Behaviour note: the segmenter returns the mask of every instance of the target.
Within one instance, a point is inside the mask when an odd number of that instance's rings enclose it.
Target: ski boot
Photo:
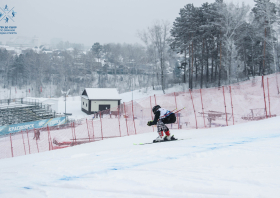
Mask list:
[[[170,135],[170,132],[168,131],[165,132],[166,136],[164,137],[164,141],[178,140],[173,136],[175,135]]]
[[[163,131],[161,131],[160,133],[159,131],[159,135],[154,141],[153,139],[153,143],[157,142],[161,142],[164,141],[163,135]]]

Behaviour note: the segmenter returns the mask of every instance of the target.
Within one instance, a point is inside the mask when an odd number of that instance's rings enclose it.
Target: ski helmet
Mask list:
[[[154,113],[160,108],[162,107],[158,105],[154,106],[152,109],[153,113]]]

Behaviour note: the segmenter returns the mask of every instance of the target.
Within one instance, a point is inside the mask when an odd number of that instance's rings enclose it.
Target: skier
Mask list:
[[[172,140],[176,140],[173,134],[171,137],[169,129],[165,124],[168,124],[175,123],[176,119],[176,117],[174,113],[167,110],[158,105],[157,105],[153,107],[152,110],[155,115],[155,117],[153,121],[150,121],[146,124],[149,126],[153,125],[157,125],[157,131],[159,135],[153,142],[168,141]],[[163,133],[164,131],[166,136],[163,139],[164,134]]]

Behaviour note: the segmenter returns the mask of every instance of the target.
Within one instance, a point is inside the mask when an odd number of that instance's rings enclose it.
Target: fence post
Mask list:
[[[51,137],[49,127],[47,124],[48,137],[49,141],[49,150],[53,150],[52,140]]]
[[[154,119],[153,116],[152,107],[153,109],[151,101],[151,95],[150,97],[150,103],[151,115],[152,121]]]
[[[224,103],[225,109],[226,121],[227,127],[228,125],[227,115],[226,106],[225,95],[224,91],[224,87],[223,85],[223,91]]]
[[[29,155],[31,153],[30,150],[30,146],[29,139],[28,130],[26,130],[27,134],[28,143],[29,147]]]
[[[232,112],[233,124],[234,126],[234,120],[233,107],[232,97],[231,86],[229,86],[230,90],[231,102]]]
[[[101,131],[102,139],[103,141],[103,131],[102,124],[101,111],[99,111],[99,114],[101,126]]]
[[[13,152],[13,148],[12,143],[11,132],[10,134],[10,139],[11,147],[11,151],[12,157],[14,157]]]
[[[128,128],[127,121],[127,117],[126,113],[125,102],[122,104],[124,104],[124,108],[125,116],[124,114],[126,122],[127,134],[129,136]]]
[[[280,92],[279,92],[278,79],[277,74],[278,72],[275,73],[276,77],[276,81],[277,89],[277,94],[279,94]]]
[[[152,109],[151,96],[150,97],[150,102],[151,112],[151,116],[152,120],[154,120],[153,115]],[[154,133],[154,127],[152,125],[153,131]]]
[[[90,135],[88,125],[87,118],[86,120],[87,127],[88,133],[89,141],[90,143]]]
[[[75,142],[77,146],[77,140],[75,130],[75,123],[73,121],[73,129],[75,138]]]
[[[25,142],[24,143],[23,131],[21,130],[22,135],[23,143],[25,154],[26,155]]]
[[[120,136],[121,138],[121,133],[120,120],[120,116],[119,112],[120,104],[118,107],[118,114],[119,128]]]
[[[135,132],[135,134],[137,134],[136,129],[134,117],[134,113],[133,104],[133,99],[132,102],[132,113],[134,126]]]
[[[155,105],[157,105],[156,98],[155,94],[154,93]]]
[[[177,108],[177,102],[176,97],[176,93],[174,91],[175,102],[176,106],[176,110]]]
[[[202,110],[204,122],[204,126],[206,129],[205,117],[204,112],[203,101],[202,96],[202,92],[200,88],[201,101],[202,106]]]
[[[265,109],[266,115],[266,119],[268,117],[267,114],[267,108],[266,103],[265,90],[264,85],[265,87],[264,82],[264,76],[262,76],[262,81],[263,89],[264,99]]]
[[[179,113],[177,113],[178,127],[179,130],[180,128],[179,115],[178,117]],[[174,91],[175,102],[176,108],[177,111],[177,106],[176,95]],[[175,115],[176,115],[176,114],[175,113]]]
[[[93,135],[93,141],[95,141],[94,138],[94,128],[93,121],[92,119],[92,123]]]
[[[197,123],[197,119],[194,105],[193,98],[191,93],[191,89],[189,89],[189,91],[191,98],[193,106],[194,113],[195,115],[196,125],[196,129],[198,129]]]
[[[36,143],[38,152],[39,154],[39,149],[37,140],[37,136],[35,130],[35,128],[33,128],[34,132],[34,136],[36,140]],[[34,139],[34,138],[33,137],[33,139]]]
[[[269,87],[269,78],[267,78],[267,84],[268,94],[269,108],[269,113],[271,119],[271,114],[270,101]]]
[[[72,144],[75,145],[75,138],[73,128],[73,123],[70,124],[71,128],[72,134],[73,139]]]

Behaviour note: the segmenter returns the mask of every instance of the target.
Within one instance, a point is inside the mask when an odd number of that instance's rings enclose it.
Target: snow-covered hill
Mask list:
[[[6,198],[23,197],[33,198],[48,197],[54,198],[69,197],[204,197],[211,197],[216,198],[223,197],[280,197],[280,157],[280,148],[279,144],[280,138],[280,117],[226,127],[195,130],[173,130],[172,132],[177,137],[185,140],[144,145],[134,145],[133,143],[151,142],[158,134],[150,133],[110,139],[81,145],[69,148],[13,158],[1,159],[0,168],[0,197]]]

